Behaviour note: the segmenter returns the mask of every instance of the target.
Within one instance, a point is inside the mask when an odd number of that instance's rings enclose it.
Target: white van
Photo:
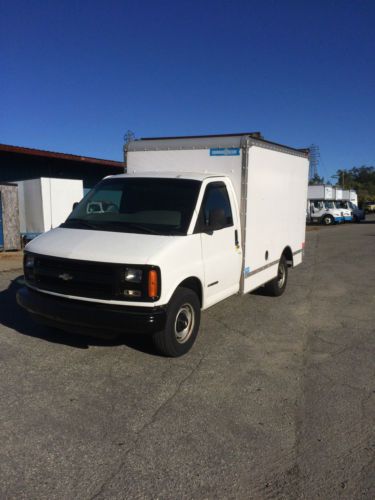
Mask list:
[[[234,294],[245,294],[263,285],[271,295],[280,296],[287,285],[288,269],[302,263],[305,240],[305,214],[308,172],[308,151],[279,145],[250,134],[238,135],[139,140],[129,143],[127,150],[127,174],[105,178],[83,199],[61,226],[35,239],[26,247],[24,265],[26,286],[17,293],[18,302],[40,321],[65,330],[101,335],[126,331],[151,333],[158,352],[170,356],[181,356],[193,345],[199,329],[201,311]],[[275,200],[283,200],[276,207]]]

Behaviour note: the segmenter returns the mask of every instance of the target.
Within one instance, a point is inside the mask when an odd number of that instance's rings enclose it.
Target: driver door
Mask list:
[[[202,257],[204,266],[205,284],[205,305],[208,306],[239,291],[240,273],[242,262],[242,253],[239,243],[239,221],[233,219],[233,212],[226,184],[221,181],[209,183],[206,188],[194,233],[200,232],[201,236]]]

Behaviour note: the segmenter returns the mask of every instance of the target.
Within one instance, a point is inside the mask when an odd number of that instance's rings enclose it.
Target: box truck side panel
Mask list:
[[[19,187],[20,213],[20,229],[22,233],[40,233],[44,232],[44,221],[43,208],[41,182],[40,179],[33,179],[31,180],[21,181],[17,183]]]
[[[334,198],[333,189],[331,186],[325,186],[324,189],[324,199],[329,200],[333,199]]]
[[[40,180],[41,184],[42,200],[43,211],[44,225],[43,232],[47,231],[52,229],[52,211],[51,188],[51,178],[41,178]]]
[[[82,180],[62,179],[51,179],[50,185],[51,195],[51,224],[53,228],[57,227],[64,222],[71,212],[72,211],[73,203],[81,201],[83,197],[83,184]]]
[[[325,195],[324,186],[318,185],[314,185],[312,186],[308,186],[308,199],[325,199]]]
[[[332,186],[326,185],[311,185],[313,186],[308,186],[308,199],[330,200],[334,199],[334,192]]]
[[[175,171],[188,172],[198,172],[209,173],[228,176],[231,180],[233,184],[238,201],[241,195],[241,172],[242,152],[240,148],[231,148],[226,151],[222,148],[211,147],[213,148],[197,149],[165,150],[129,151],[127,154],[127,169],[128,173],[161,172]]]
[[[339,188],[334,188],[335,196],[335,200],[342,200],[343,198],[343,190]]]
[[[357,207],[358,205],[358,196],[356,192],[357,191],[350,190],[350,201],[356,205]]]
[[[289,247],[293,255],[294,266],[301,262],[305,238],[305,226],[308,170],[308,162],[306,158],[260,147],[252,146],[249,150],[247,185],[245,253],[244,264],[244,280],[243,291],[246,293],[256,288],[265,282],[277,276],[278,263],[285,248]]]
[[[81,200],[83,196],[83,182],[80,180],[53,178],[41,178],[41,186],[43,199],[44,231],[57,227],[64,222],[72,210],[73,203]]]

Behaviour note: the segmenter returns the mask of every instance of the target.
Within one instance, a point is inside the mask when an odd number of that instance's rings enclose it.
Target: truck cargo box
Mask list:
[[[18,181],[19,206],[20,220],[20,229],[22,234],[39,234],[58,226],[68,217],[72,210],[73,203],[78,202],[83,198],[83,184],[82,180],[55,178],[39,178],[30,180]]]
[[[312,186],[308,186],[308,193],[307,198],[310,200],[333,200],[334,198],[334,188],[330,185],[310,185]]]
[[[309,165],[307,150],[301,150],[284,146],[247,135],[149,139],[136,140],[128,144],[126,154],[127,173],[181,171],[182,177],[185,172],[200,172],[226,176],[232,181],[240,209],[241,221],[243,263],[241,285],[241,291],[245,293],[255,289],[275,276],[280,257],[285,249],[289,247],[294,266],[301,262],[305,238],[307,186]]]

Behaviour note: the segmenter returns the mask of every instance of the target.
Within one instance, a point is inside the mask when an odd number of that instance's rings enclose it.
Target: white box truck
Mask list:
[[[336,195],[335,188],[330,185],[310,185],[308,188],[307,199],[306,218],[308,223],[320,223],[324,225],[332,225],[336,223],[340,223],[345,221],[345,210],[337,207],[335,201]]]
[[[352,214],[352,220],[356,222],[360,222],[366,218],[365,210],[358,207],[358,197],[356,191],[351,189],[347,190],[342,189],[342,196],[340,204],[341,207],[351,212]]]
[[[170,356],[178,356],[187,352],[193,344],[199,329],[201,311],[234,294],[245,294],[263,285],[271,295],[280,296],[287,285],[288,269],[302,263],[305,240],[305,213],[309,162],[308,151],[279,145],[248,134],[240,135],[147,139],[130,142],[127,148],[127,174],[107,177],[91,191],[61,226],[35,239],[26,247],[24,265],[26,286],[17,293],[18,302],[40,321],[70,331],[100,335],[130,331],[151,333],[158,352]]]
[[[80,201],[83,197],[83,184],[82,180],[59,178],[43,178],[19,181],[17,183],[18,187],[19,205],[20,229],[21,234],[27,238],[38,235],[58,226],[63,223],[71,212],[73,204]]]

